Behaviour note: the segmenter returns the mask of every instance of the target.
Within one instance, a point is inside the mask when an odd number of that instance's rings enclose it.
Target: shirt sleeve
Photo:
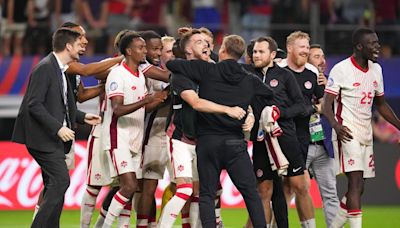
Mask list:
[[[342,81],[342,77],[344,76],[337,64],[336,66],[334,66],[329,75],[328,81],[326,86],[325,89],[325,93],[328,93],[336,96],[337,95],[339,94],[340,90],[343,85]]]
[[[382,69],[378,64],[376,64],[378,67],[378,78],[377,83],[378,83],[376,87],[375,88],[375,96],[383,96],[384,94],[384,85]]]
[[[122,78],[118,73],[116,70],[114,70],[110,72],[107,78],[106,85],[106,93],[108,98],[110,98],[116,96],[124,96],[123,86],[124,86]]]
[[[155,65],[150,64],[146,59],[145,63],[139,65],[139,70],[141,70],[143,74],[149,70],[150,68],[154,66]]]
[[[174,60],[168,61],[166,65],[169,70],[173,73],[176,73],[186,77],[190,79],[196,83],[200,83],[201,79],[203,75],[207,75],[206,72],[208,71],[210,64],[215,65],[213,63],[209,63],[205,61],[201,60],[191,60],[191,61],[180,59],[176,59]]]
[[[173,73],[171,79],[171,84],[173,91],[177,93],[179,96],[183,91],[188,90],[196,90],[196,88],[194,88],[194,83],[188,78],[178,73]]]

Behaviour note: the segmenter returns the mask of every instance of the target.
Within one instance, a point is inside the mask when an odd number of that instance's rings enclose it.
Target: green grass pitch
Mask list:
[[[393,228],[400,227],[400,205],[398,206],[365,206],[363,209],[363,228]],[[32,211],[0,211],[0,228],[12,228],[29,227],[31,221]],[[222,213],[224,224],[226,228],[241,228],[245,224],[247,217],[247,213],[245,209],[222,209]],[[79,220],[80,212],[76,210],[64,210],[61,219],[61,228],[79,228]],[[289,214],[289,226],[295,228],[300,227],[295,209],[290,209]],[[324,219],[322,209],[316,209],[316,217],[317,227],[325,227]],[[135,221],[132,217],[132,227],[135,227]],[[98,213],[96,212],[93,216],[97,217]],[[176,223],[180,225],[180,220]],[[181,227],[178,225],[174,226],[177,227]],[[93,225],[95,219],[93,218]]]

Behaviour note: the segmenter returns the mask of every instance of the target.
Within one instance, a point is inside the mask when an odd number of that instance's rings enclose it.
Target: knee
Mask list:
[[[260,197],[263,201],[266,200],[270,200],[272,196],[273,190],[272,188],[258,188],[258,192],[260,196]]]
[[[180,184],[182,185],[177,185],[176,195],[181,198],[182,198],[186,200],[190,198],[190,197],[193,193],[193,188],[192,184]]]
[[[127,185],[126,185],[120,188],[120,193],[121,191],[123,195],[126,196],[132,196],[137,189],[137,186],[134,184],[129,184]]]
[[[303,196],[308,195],[309,186],[308,183],[304,182],[303,183],[299,183],[292,187],[293,191],[295,192],[296,196]]]

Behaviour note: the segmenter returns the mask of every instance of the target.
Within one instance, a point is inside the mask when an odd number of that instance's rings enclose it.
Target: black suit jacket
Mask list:
[[[30,148],[45,152],[64,151],[65,149],[64,144],[61,139],[56,134],[62,126],[66,114],[66,110],[63,99],[62,74],[54,54],[51,53],[40,61],[38,65],[33,69],[30,77],[28,86],[18,113],[13,132],[12,141],[23,144]],[[77,110],[74,96],[68,80],[68,102],[69,116],[72,124],[72,128],[76,128],[76,122],[80,123],[84,123],[84,119],[85,113]]]

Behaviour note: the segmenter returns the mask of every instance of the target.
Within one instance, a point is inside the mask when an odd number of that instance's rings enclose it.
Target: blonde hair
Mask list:
[[[163,44],[166,43],[175,42],[176,41],[174,37],[170,36],[163,36],[161,39],[161,40]]]
[[[205,27],[201,27],[200,29],[199,27],[199,31],[204,34],[212,38],[214,38],[213,34],[209,29]]]
[[[287,38],[286,43],[288,45],[293,44],[295,40],[300,39],[308,39],[306,40],[310,41],[310,37],[309,34],[301,31],[294,31],[296,32],[292,32]]]

